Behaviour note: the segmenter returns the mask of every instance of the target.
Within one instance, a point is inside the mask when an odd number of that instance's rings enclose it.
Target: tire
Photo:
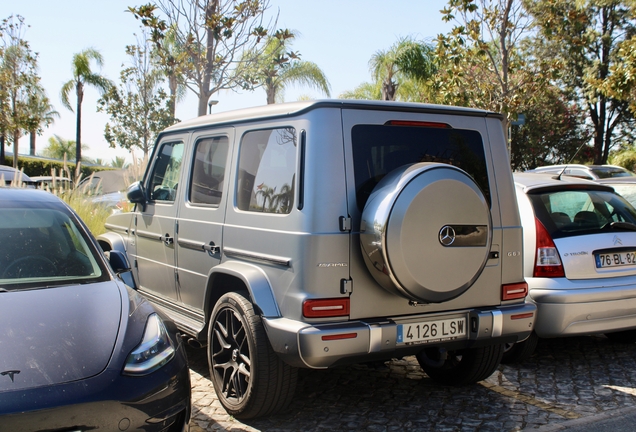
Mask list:
[[[621,343],[625,344],[632,343],[636,342],[636,330],[627,330],[616,332],[610,333],[606,333],[605,336],[611,341],[615,343]]]
[[[406,165],[390,172],[376,185],[362,212],[360,241],[363,258],[370,273],[378,284],[390,292],[418,302],[433,303],[442,303],[455,298],[467,291],[480,276],[490,254],[492,238],[492,223],[489,203],[471,176],[459,168],[441,163],[418,163],[410,166]],[[462,264],[453,267],[452,271],[439,271],[447,268],[450,262]]]
[[[284,363],[271,348],[260,317],[255,311],[245,292],[226,293],[219,299],[212,312],[208,332],[208,359],[211,377],[218,399],[229,414],[239,419],[248,419],[272,414],[286,408],[291,401],[295,390],[297,378],[297,369]]]
[[[526,340],[509,345],[506,345],[501,363],[507,364],[520,363],[530,358],[535,351],[539,338],[533,331],[530,336]]]
[[[424,371],[430,378],[439,383],[445,385],[459,386],[473,384],[489,377],[500,364],[504,349],[504,345],[499,344],[490,346],[454,351],[447,351],[442,348],[426,348],[416,355],[417,360]]]

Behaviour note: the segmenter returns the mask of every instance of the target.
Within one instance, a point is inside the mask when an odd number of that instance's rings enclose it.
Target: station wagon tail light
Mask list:
[[[552,238],[543,224],[535,217],[536,235],[536,248],[535,263],[533,275],[535,277],[564,277],[565,275],[563,266],[557,249]]]
[[[303,316],[307,318],[318,318],[333,317],[348,316],[350,312],[350,302],[349,298],[333,298],[329,299],[317,299],[305,300],[303,303]]]
[[[387,122],[386,121],[385,125],[394,126],[405,126],[418,127],[441,128],[453,128],[449,124],[438,122],[415,121],[395,120],[391,120]]]
[[[519,283],[507,284],[502,285],[502,301],[517,299],[522,299],[526,297],[528,292],[528,286],[526,282]]]

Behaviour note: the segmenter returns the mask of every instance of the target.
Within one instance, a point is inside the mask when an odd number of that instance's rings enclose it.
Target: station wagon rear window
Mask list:
[[[421,162],[438,162],[457,166],[469,174],[481,189],[489,204],[490,199],[487,167],[482,137],[477,131],[446,128],[415,126],[369,125],[355,125],[352,130],[352,138],[357,201],[359,209],[363,209],[369,196],[379,181],[389,172],[403,165]]]
[[[549,232],[553,239],[595,233],[606,229],[619,230],[626,230],[619,224],[610,225],[614,222],[628,222],[627,230],[633,231],[636,227],[631,228],[631,224],[636,224],[636,210],[621,197],[612,192],[599,190],[574,189],[572,190],[552,190],[541,192],[528,193],[528,196],[534,208],[536,216]]]

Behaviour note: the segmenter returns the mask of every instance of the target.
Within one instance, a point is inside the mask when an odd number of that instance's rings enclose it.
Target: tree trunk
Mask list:
[[[3,131],[1,134],[0,132],[0,165],[5,165],[6,162],[5,157],[5,136]]]
[[[36,132],[35,130],[31,130],[30,132],[29,130],[30,146],[30,154],[31,156],[35,156],[36,148]]]
[[[80,166],[81,156],[81,107],[83,96],[83,89],[82,84],[79,80],[76,85],[77,101],[77,105],[76,109],[77,113],[76,132],[76,169]]]
[[[19,142],[20,133],[19,129],[16,129],[13,134],[13,167],[17,169],[18,167],[18,140]]]

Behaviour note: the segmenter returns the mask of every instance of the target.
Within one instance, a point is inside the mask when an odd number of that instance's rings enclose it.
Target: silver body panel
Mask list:
[[[185,136],[186,147],[173,220],[163,216],[162,223],[174,223],[171,229],[162,225],[160,230],[175,233],[172,249],[157,244],[155,253],[164,254],[163,258],[155,257],[156,275],[145,276],[150,259],[140,256],[138,230],[154,220],[158,205],[142,207],[138,205],[133,213],[112,216],[108,221],[109,233],[99,239],[105,244],[126,250],[139,269],[135,277],[141,292],[166,311],[184,331],[204,341],[209,315],[220,292],[227,287],[215,281],[238,280],[249,291],[251,299],[263,318],[268,337],[275,351],[290,364],[305,367],[323,368],[349,361],[364,361],[365,356],[415,352],[424,346],[395,345],[395,329],[398,322],[466,316],[472,329],[466,340],[453,342],[457,348],[522,340],[528,336],[533,327],[535,306],[522,300],[501,301],[501,283],[523,283],[521,247],[522,234],[501,122],[497,115],[483,111],[430,105],[347,101],[325,101],[287,104],[205,116],[171,127],[160,136],[159,143]],[[360,245],[361,212],[356,204],[356,189],[353,170],[351,128],[357,124],[384,124],[389,120],[409,120],[447,123],[454,128],[477,131],[483,139],[490,187],[490,217],[492,225],[490,251],[483,270],[466,291],[452,300],[428,304],[415,304],[405,297],[390,293],[375,281],[365,265]],[[293,127],[298,137],[303,133],[307,140],[298,143],[297,172],[302,181],[294,191],[294,207],[288,214],[270,213],[241,210],[236,198],[242,176],[237,167],[241,140],[249,131]],[[227,135],[230,145],[222,199],[216,208],[203,208],[187,204],[186,193],[194,144],[199,136]],[[350,298],[349,317],[311,319],[303,317],[302,305],[305,299]],[[349,328],[358,334],[355,340],[323,341],[322,336]],[[200,249],[211,242],[219,249],[212,252]],[[175,285],[171,291],[160,287],[169,285],[170,270]],[[453,262],[439,272],[453,271]],[[154,277],[155,287],[143,281]],[[117,233],[124,241],[112,243]],[[156,162],[150,161],[148,173]]]
[[[546,277],[533,277],[536,243],[535,212],[526,192],[542,187],[558,186],[558,182],[585,185],[585,180],[564,177],[557,181],[541,174],[516,174],[517,184],[517,196],[524,232],[524,271],[529,290],[527,301],[537,305],[537,319],[535,325],[535,331],[539,337],[554,337],[612,332],[636,328],[636,267],[619,267],[603,269],[596,269],[594,252],[600,250],[610,250],[617,247],[632,248],[636,251],[636,232],[611,232],[560,238],[554,240],[564,267],[565,277],[552,278]]]

